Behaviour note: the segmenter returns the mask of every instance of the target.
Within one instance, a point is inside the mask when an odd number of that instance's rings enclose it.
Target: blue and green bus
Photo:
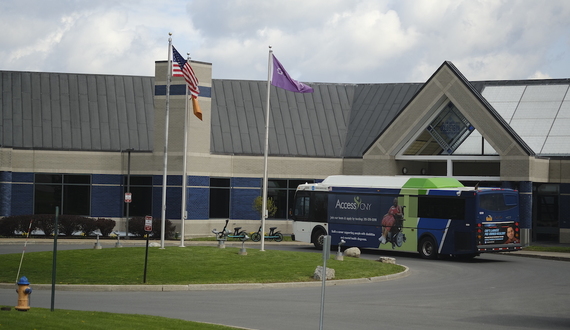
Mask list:
[[[522,246],[520,242],[518,192],[513,189],[466,187],[456,179],[448,177],[357,176],[331,176],[319,183],[308,183],[299,185],[295,194],[295,206],[292,212],[294,240],[312,243],[318,248],[322,248],[323,236],[331,235],[331,245],[337,245],[344,239],[345,246],[419,252],[423,258],[434,259],[441,255],[449,255],[463,257],[475,257],[481,253],[520,250]]]

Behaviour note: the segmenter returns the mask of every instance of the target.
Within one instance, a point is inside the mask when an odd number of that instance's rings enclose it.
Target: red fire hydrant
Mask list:
[[[32,292],[32,288],[28,285],[30,284],[28,280],[24,275],[17,283],[19,288],[15,291],[18,293],[18,305],[14,307],[16,310],[21,311],[27,311],[30,309],[29,302],[29,296]]]

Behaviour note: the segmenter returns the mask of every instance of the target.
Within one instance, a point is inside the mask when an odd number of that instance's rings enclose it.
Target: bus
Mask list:
[[[322,250],[323,236],[331,235],[331,245],[338,245],[343,241],[343,245],[349,247],[370,248],[417,252],[425,259],[435,259],[442,255],[470,258],[488,252],[513,251],[522,249],[519,226],[519,203],[518,192],[514,189],[466,187],[455,178],[447,177],[360,176],[328,176],[321,183],[308,183],[299,185],[295,193],[294,208],[291,213],[293,221],[293,240],[310,243]]]

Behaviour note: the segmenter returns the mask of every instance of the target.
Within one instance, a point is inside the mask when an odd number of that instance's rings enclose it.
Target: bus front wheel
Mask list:
[[[313,234],[312,240],[314,245],[316,249],[322,250],[323,249],[324,241],[324,236],[326,236],[326,232],[322,229],[316,230]]]
[[[419,252],[422,258],[427,259],[436,259],[437,257],[437,245],[433,239],[433,238],[429,237],[425,237],[420,241]]]

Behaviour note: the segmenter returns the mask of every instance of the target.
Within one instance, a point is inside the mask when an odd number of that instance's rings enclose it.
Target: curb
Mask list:
[[[549,252],[528,252],[521,251],[517,252],[504,252],[500,254],[502,254],[520,257],[533,258],[562,261],[570,261],[570,254],[565,253]]]
[[[322,281],[314,281],[310,282],[297,282],[275,283],[247,283],[225,284],[200,284],[178,285],[79,285],[57,284],[55,286],[58,291],[81,291],[104,292],[161,292],[184,291],[226,290],[241,290],[264,289],[278,289],[306,287],[315,287],[322,286]],[[354,279],[332,280],[325,281],[327,286],[373,283],[402,278],[409,276],[409,267],[403,266],[405,270],[399,273],[375,277]],[[38,284],[30,286],[35,290],[51,290],[52,284]],[[0,283],[0,289],[14,289],[16,284]]]

